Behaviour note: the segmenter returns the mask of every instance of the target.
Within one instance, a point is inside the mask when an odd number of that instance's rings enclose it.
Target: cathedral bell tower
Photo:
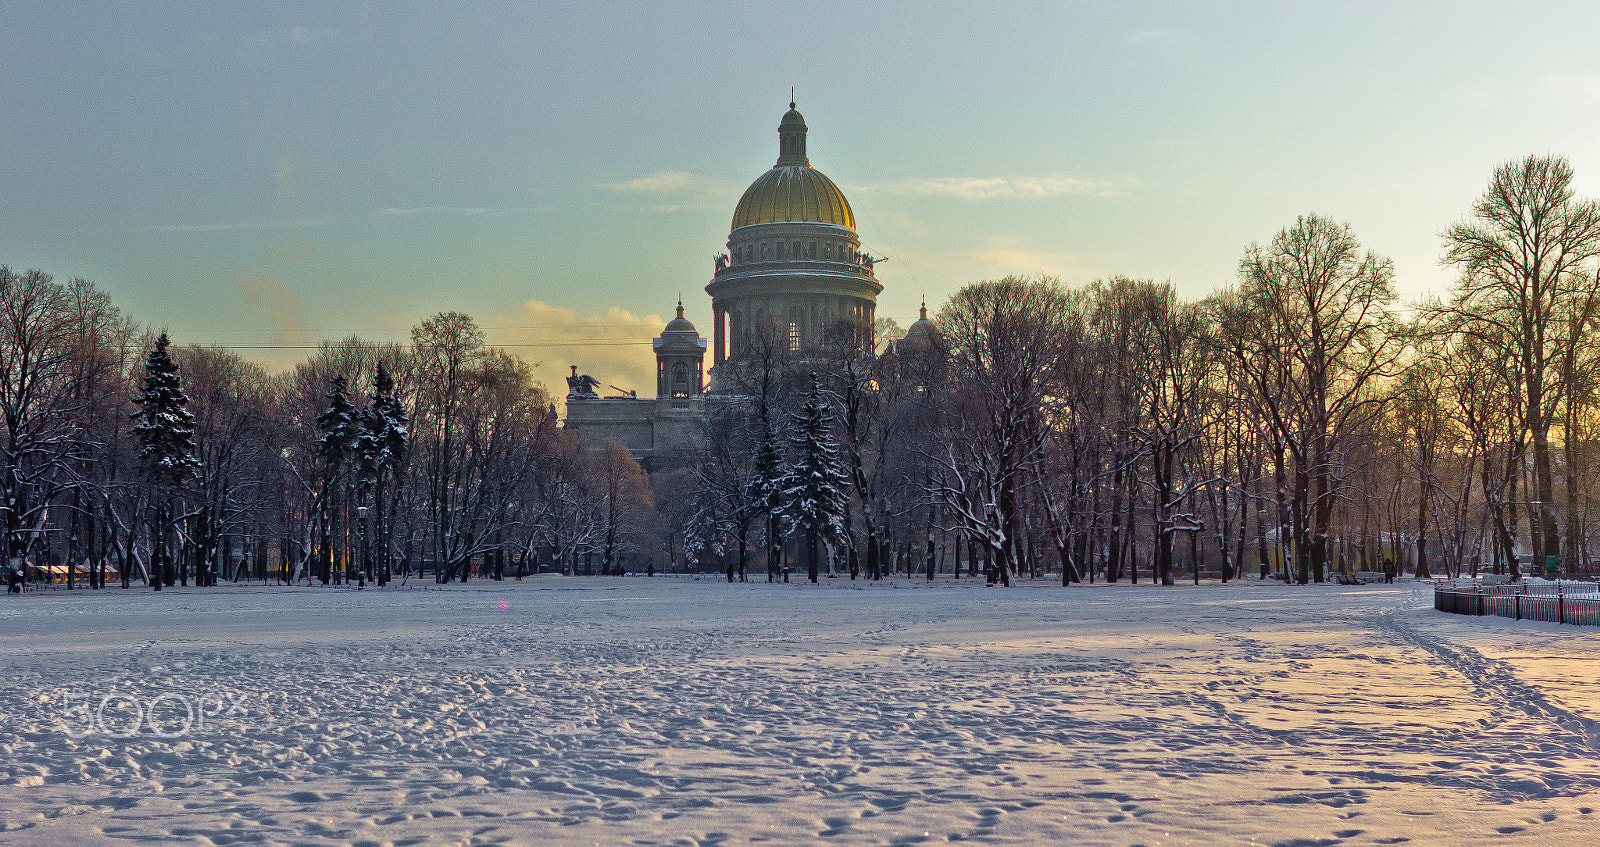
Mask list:
[[[701,394],[703,389],[703,365],[707,342],[699,336],[693,324],[684,317],[684,309],[681,299],[678,303],[676,317],[668,323],[659,337],[652,341],[657,361],[657,399],[663,400],[686,401]]]

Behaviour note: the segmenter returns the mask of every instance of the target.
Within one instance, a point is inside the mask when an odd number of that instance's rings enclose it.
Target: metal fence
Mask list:
[[[1600,626],[1600,598],[1593,583],[1570,586],[1564,584],[1542,585],[1460,585],[1443,583],[1435,586],[1435,607],[1438,611],[1469,615],[1487,615],[1567,624]],[[1578,592],[1589,596],[1572,596]]]

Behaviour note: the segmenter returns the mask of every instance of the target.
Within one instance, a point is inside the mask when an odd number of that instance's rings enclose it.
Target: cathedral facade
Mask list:
[[[791,102],[778,127],[779,154],[775,165],[748,186],[735,210],[725,252],[717,256],[712,280],[705,289],[712,299],[711,364],[708,374],[705,365],[706,341],[677,305],[677,315],[653,343],[657,364],[656,398],[601,397],[592,390],[597,381],[574,370],[569,380],[565,426],[593,445],[616,439],[648,466],[692,448],[705,417],[705,404],[732,390],[728,374],[753,353],[753,345],[775,345],[801,355],[826,343],[847,343],[872,351],[876,300],[882,290],[873,268],[881,260],[863,251],[850,204],[836,184],[809,163],[805,120]]]

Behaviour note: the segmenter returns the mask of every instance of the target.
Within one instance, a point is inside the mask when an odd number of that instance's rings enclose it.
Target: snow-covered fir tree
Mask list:
[[[763,422],[760,441],[753,457],[751,473],[747,481],[743,507],[754,516],[764,516],[766,525],[767,573],[769,583],[775,579],[775,572],[781,553],[781,528],[784,506],[783,480],[784,476],[782,452],[778,444],[778,434],[769,422]]]
[[[316,428],[321,434],[315,442],[317,454],[330,466],[342,466],[356,446],[358,409],[348,399],[346,379],[341,375],[330,379],[330,391],[324,396],[330,403],[318,416],[315,421]]]
[[[801,534],[806,539],[809,580],[814,583],[819,579],[818,555],[821,542],[831,545],[846,537],[844,521],[850,483],[833,436],[833,409],[820,387],[818,377],[813,373],[811,387],[805,404],[794,417],[791,446],[795,461],[781,481],[783,504],[782,512],[792,532]]]
[[[140,409],[132,415],[136,421],[134,431],[141,444],[140,461],[152,477],[169,484],[180,484],[191,477],[200,466],[195,454],[195,419],[187,409],[188,400],[178,375],[178,367],[168,352],[169,338],[162,332],[147,358],[141,393],[132,400]]]
[[[409,446],[408,416],[397,394],[394,382],[381,361],[377,367],[371,404],[369,420],[374,420],[379,426],[373,431],[376,467],[383,471],[393,474],[403,462],[408,452]]]
[[[390,566],[387,513],[389,508],[388,483],[395,478],[409,448],[408,419],[403,405],[397,395],[392,377],[380,361],[377,368],[370,406],[361,415],[361,426],[355,449],[359,472],[359,494],[363,502],[371,503],[376,547],[379,552],[379,565],[375,578],[381,586],[389,582]],[[370,563],[364,560],[363,567],[369,567]]]
[[[320,434],[314,444],[314,451],[321,461],[321,495],[318,502],[322,531],[322,552],[319,577],[324,584],[338,580],[335,544],[338,534],[335,527],[340,513],[340,490],[345,481],[345,466],[356,450],[358,436],[357,409],[349,400],[344,376],[330,378],[330,390],[325,396],[330,404],[315,418],[315,427]]]
[[[195,440],[195,419],[187,408],[188,401],[178,375],[178,367],[168,352],[169,338],[163,331],[147,358],[141,393],[131,399],[139,408],[132,416],[136,422],[133,430],[141,446],[139,457],[141,469],[152,484],[155,513],[151,529],[152,545],[151,582],[155,590],[173,584],[175,556],[172,549],[176,499],[180,488],[199,468]]]

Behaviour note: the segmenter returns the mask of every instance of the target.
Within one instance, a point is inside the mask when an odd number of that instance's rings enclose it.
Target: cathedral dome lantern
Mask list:
[[[785,113],[779,125],[780,141],[780,155],[777,165],[810,165],[805,150],[805,140],[807,129],[803,117],[795,108],[795,103],[791,100],[789,111]]]

